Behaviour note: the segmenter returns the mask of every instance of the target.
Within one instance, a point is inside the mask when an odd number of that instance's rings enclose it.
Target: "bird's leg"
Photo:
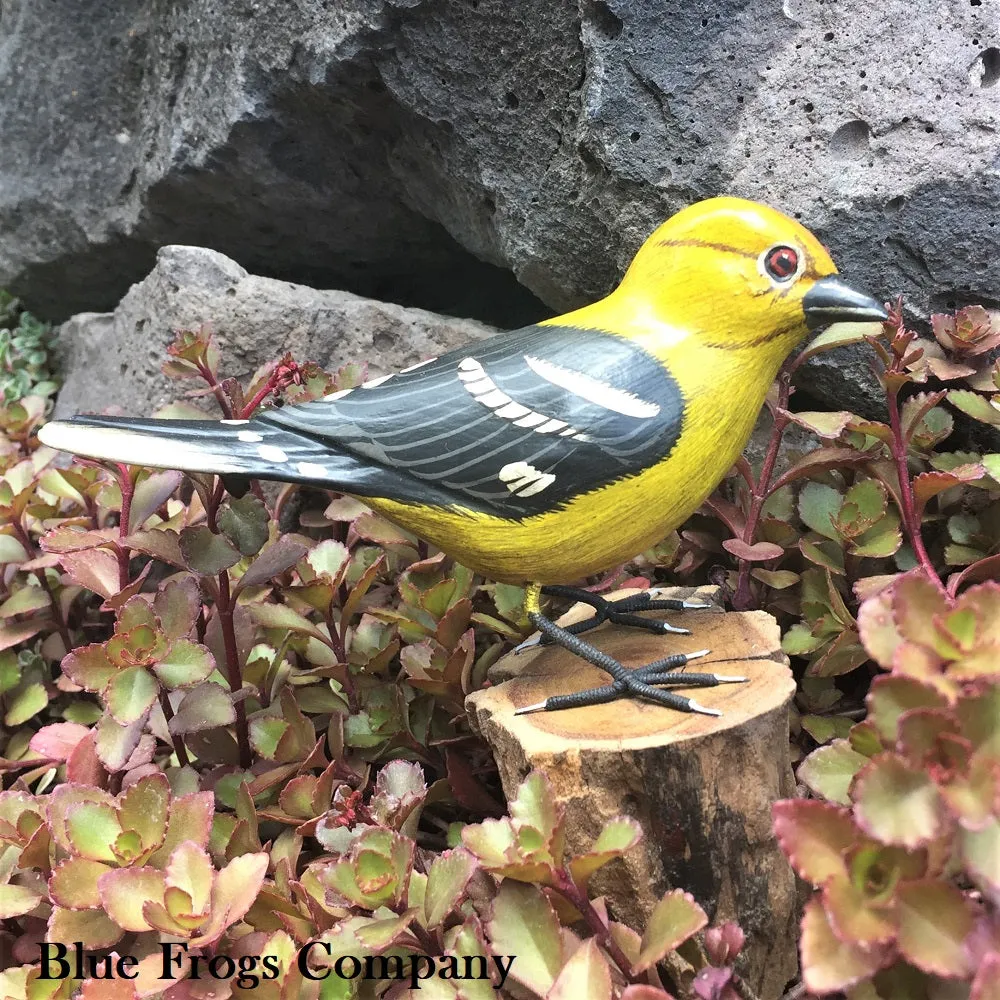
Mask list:
[[[514,714],[525,714],[538,711],[549,711],[607,703],[622,698],[635,697],[678,710],[713,715],[722,715],[718,710],[707,708],[687,697],[652,686],[659,684],[705,687],[746,680],[746,678],[713,674],[685,673],[675,669],[710,652],[703,650],[688,654],[676,654],[653,662],[638,670],[630,670],[609,655],[590,644],[568,629],[557,625],[542,614],[540,608],[541,587],[533,585],[527,589],[525,605],[529,620],[547,638],[607,673],[613,678],[613,684],[567,695],[552,696],[540,703],[518,709]]]
[[[578,635],[587,632],[606,621],[630,627],[638,627],[657,634],[690,634],[689,630],[673,626],[662,619],[642,617],[635,612],[655,610],[707,610],[711,605],[698,601],[675,599],[653,599],[654,591],[646,591],[612,601],[581,588],[554,585],[541,587],[541,595],[570,598],[588,604],[595,610],[590,618],[565,626],[565,631]],[[556,641],[543,631],[538,636],[527,640],[516,646],[515,652],[521,652],[538,644],[546,645]]]

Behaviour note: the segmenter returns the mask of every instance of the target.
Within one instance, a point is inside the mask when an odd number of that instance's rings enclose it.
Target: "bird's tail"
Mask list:
[[[340,452],[308,436],[258,420],[169,420],[99,416],[80,416],[46,423],[39,431],[39,440],[49,447],[92,458],[156,468],[292,482],[315,483],[334,490],[340,485],[357,490],[365,478],[366,466],[350,453]]]

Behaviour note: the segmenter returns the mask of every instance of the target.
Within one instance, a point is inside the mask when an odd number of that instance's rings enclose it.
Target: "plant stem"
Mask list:
[[[927,553],[920,528],[907,461],[907,444],[902,430],[898,399],[898,390],[887,388],[886,395],[892,439],[890,450],[896,466],[902,519],[913,550],[921,566],[930,580],[943,591],[944,587]]]
[[[129,569],[130,549],[123,543],[128,534],[132,501],[134,493],[134,486],[128,467],[123,464],[118,464],[120,474],[118,478],[122,497],[119,525],[119,543],[117,547],[117,555],[119,570],[119,589],[124,589],[129,583]]]
[[[36,574],[41,586],[49,597],[53,618],[67,653],[71,651],[74,647],[72,639],[66,620],[58,603],[54,592],[45,574],[45,569],[41,568]],[[27,531],[19,520],[12,520],[12,525],[18,538],[28,555],[36,555],[36,550]]]
[[[186,748],[180,735],[175,734],[171,734],[172,743],[179,762],[180,766],[186,766],[190,763]],[[159,692],[159,703],[169,728],[169,723],[174,714],[169,699],[167,692],[161,688]]]
[[[218,590],[216,605],[224,646],[226,661],[226,676],[232,693],[238,693],[242,687],[242,675],[233,617],[235,604],[231,593],[228,572],[224,570],[217,576]],[[252,758],[245,704],[243,700],[235,701],[236,732],[239,748],[241,768],[248,769],[252,763]],[[215,535],[220,533],[217,522],[218,509],[223,495],[221,480],[217,480],[206,508],[206,524]]]
[[[597,940],[607,952],[629,982],[634,981],[631,972],[632,964],[610,934],[610,930],[592,904],[586,892],[577,887],[564,867],[555,871],[556,880],[553,887],[580,912]]]
[[[778,404],[771,409],[773,422],[767,449],[760,473],[755,483],[751,483],[751,504],[744,529],[743,540],[748,544],[753,544],[763,507],[769,496],[771,482],[778,457],[784,431],[789,422],[783,412],[787,407],[791,393],[790,373],[784,369],[778,376]],[[737,586],[732,603],[734,609],[740,611],[749,609],[753,603],[750,585],[751,561],[740,560]]]
[[[231,405],[221,385],[209,369],[201,364],[197,365],[199,373],[205,382],[209,385],[219,405],[223,412],[225,419],[233,419],[233,414]]]
[[[226,657],[226,673],[231,691],[235,694],[242,689],[242,678],[233,615],[234,607],[230,591],[228,573],[224,571],[218,576],[219,592],[217,604]],[[252,759],[245,705],[244,700],[238,700],[234,706],[236,717],[236,731],[240,754],[240,764],[245,770],[251,766]]]

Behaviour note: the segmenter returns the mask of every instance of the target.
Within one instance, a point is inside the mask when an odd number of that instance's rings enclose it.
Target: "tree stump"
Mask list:
[[[772,802],[793,795],[794,784],[789,755],[788,707],[795,690],[775,619],[763,612],[723,613],[716,588],[661,590],[662,596],[712,600],[712,610],[666,613],[671,623],[690,629],[692,636],[660,635],[605,624],[585,637],[627,666],[636,667],[673,652],[706,648],[712,653],[690,664],[689,670],[748,676],[748,683],[688,690],[704,706],[721,709],[722,717],[683,713],[633,700],[564,711],[513,716],[516,708],[609,682],[605,674],[559,647],[547,646],[504,657],[489,672],[494,686],[472,693],[465,703],[473,726],[490,744],[508,797],[532,768],[545,772],[567,814],[568,851],[584,851],[610,817],[626,813],[640,822],[646,836],[630,854],[601,870],[591,881],[593,891],[605,896],[614,917],[640,930],[655,903],[666,890],[680,887],[691,893],[715,922],[737,919],[748,936],[740,971],[761,999],[778,998],[797,970],[797,911],[795,878],[771,831]],[[579,603],[558,621],[562,625],[588,617],[591,609]]]

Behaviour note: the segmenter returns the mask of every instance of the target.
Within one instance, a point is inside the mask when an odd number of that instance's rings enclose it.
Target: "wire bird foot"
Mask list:
[[[744,683],[748,678],[710,673],[687,673],[677,669],[709,653],[708,648],[685,654],[680,653],[659,659],[634,670],[630,670],[612,657],[583,640],[568,628],[562,628],[537,612],[530,612],[529,619],[549,642],[559,645],[612,676],[612,684],[571,694],[551,696],[542,702],[517,709],[514,714],[519,715],[604,704],[623,698],[637,698],[677,710],[719,716],[721,711],[703,706],[695,700],[657,686],[711,687],[723,683]]]
[[[551,585],[541,588],[542,595],[569,598],[590,605],[595,611],[590,618],[563,627],[566,632],[577,636],[589,631],[606,622],[643,629],[656,634],[669,634],[690,635],[690,630],[674,626],[661,619],[643,617],[636,612],[663,610],[708,610],[711,604],[683,599],[658,599],[654,596],[660,591],[653,589],[612,601],[584,589],[565,586]],[[544,632],[515,646],[514,652],[519,653],[539,645],[549,645],[556,641]]]

